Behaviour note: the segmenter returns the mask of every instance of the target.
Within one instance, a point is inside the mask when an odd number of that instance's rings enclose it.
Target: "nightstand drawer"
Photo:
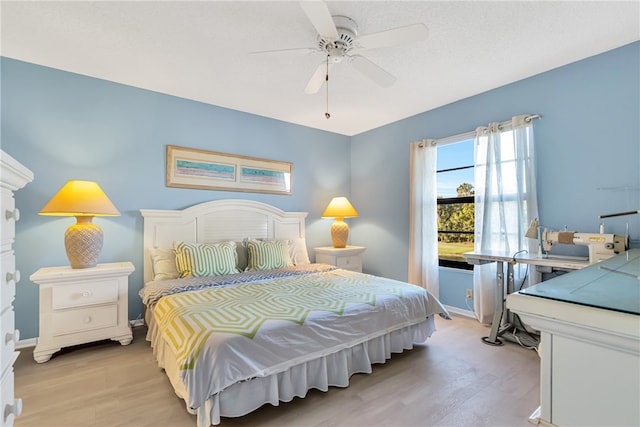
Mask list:
[[[93,307],[85,309],[78,309],[54,312],[52,315],[52,332],[54,336],[92,330],[102,328],[115,327],[118,323],[118,308],[116,304],[103,307]]]
[[[362,272],[363,265],[362,258],[362,254],[366,248],[358,246],[348,246],[344,248],[324,247],[315,248],[316,262],[333,265],[339,268],[356,272]]]
[[[338,257],[336,261],[336,266],[343,269],[352,270],[362,270],[362,264],[361,257],[359,254],[354,256],[350,256]]]
[[[113,302],[117,302],[118,294],[118,280],[108,279],[110,280],[96,281],[84,284],[58,285],[52,287],[52,309],[55,310],[67,308],[78,307]]]

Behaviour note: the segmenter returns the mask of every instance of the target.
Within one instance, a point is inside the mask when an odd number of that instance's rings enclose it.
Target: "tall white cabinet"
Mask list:
[[[22,400],[14,397],[14,375],[13,366],[19,353],[15,349],[15,345],[19,338],[19,332],[15,327],[13,303],[15,295],[16,284],[20,279],[20,272],[16,269],[15,256],[13,248],[15,237],[15,224],[21,215],[15,205],[14,192],[20,189],[33,180],[33,173],[28,169],[6,153],[0,149],[0,187],[1,193],[0,216],[0,233],[1,239],[0,256],[1,260],[0,267],[0,350],[0,397],[1,409],[0,416],[1,426],[12,426],[15,418],[20,415],[22,408]]]

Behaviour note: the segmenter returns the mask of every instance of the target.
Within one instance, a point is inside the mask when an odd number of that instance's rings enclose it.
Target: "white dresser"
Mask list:
[[[18,190],[33,180],[33,173],[6,153],[0,150],[0,173],[1,209],[0,225],[1,244],[0,255],[1,259],[0,268],[0,326],[1,332],[0,353],[1,381],[0,398],[2,411],[0,414],[2,426],[13,426],[14,418],[20,415],[22,408],[21,399],[16,399],[14,395],[14,376],[13,365],[19,353],[15,351],[15,345],[19,338],[19,331],[15,329],[15,313],[12,305],[15,295],[16,284],[20,279],[20,273],[16,268],[15,255],[12,247],[15,239],[15,223],[19,218],[19,211],[15,206],[14,192]]]
[[[344,248],[335,248],[331,246],[326,247],[320,247],[314,248],[315,254],[315,261],[318,263],[330,264],[340,268],[357,272],[362,272],[362,254],[366,249],[365,247],[357,246],[347,246]]]
[[[41,268],[29,278],[40,286],[39,337],[33,354],[36,362],[41,363],[48,361],[54,353],[65,347],[108,339],[119,341],[123,346],[132,342],[132,332],[128,320],[128,276],[135,270],[132,262],[103,263],[91,268],[73,269],[69,266]]]

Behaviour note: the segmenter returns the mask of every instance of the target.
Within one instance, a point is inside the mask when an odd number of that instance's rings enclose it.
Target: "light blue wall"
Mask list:
[[[35,181],[16,194],[16,202],[22,217],[16,226],[17,236],[15,247],[18,268],[22,273],[15,300],[16,324],[24,339],[38,336],[38,288],[28,277],[40,267],[68,265],[63,244],[64,231],[76,219],[38,216],[38,212],[68,179],[96,180],[120,211],[121,217],[94,219],[104,229],[105,241],[100,262],[133,261],[137,271],[130,277],[129,296],[129,317],[134,320],[143,310],[137,291],[142,287],[142,219],[139,213],[140,208],[179,209],[204,201],[225,198],[247,198],[271,204],[288,211],[308,211],[307,240],[311,256],[313,247],[330,244],[330,220],[321,220],[320,215],[332,196],[349,193],[350,183],[349,137],[338,135],[101,80],[8,59],[1,58],[2,149],[34,171]],[[294,162],[293,196],[169,188],[165,187],[165,150],[167,144]],[[335,151],[347,152],[343,158],[334,156]]]
[[[42,266],[67,265],[63,242],[64,230],[75,221],[71,218],[38,217],[37,212],[68,179],[97,180],[119,209],[122,217],[95,219],[105,232],[105,243],[100,262],[133,261],[137,269],[130,279],[130,319],[143,311],[137,293],[142,285],[142,208],[177,209],[208,200],[226,198],[250,198],[290,210],[308,211],[307,230],[308,248],[329,244],[330,221],[318,218],[332,196],[346,193],[360,212],[360,217],[350,220],[352,244],[368,246],[364,255],[365,271],[401,280],[407,279],[409,202],[409,142],[416,140],[449,136],[522,113],[541,113],[544,117],[536,126],[541,224],[596,232],[599,214],[639,208],[640,194],[603,191],[596,188],[640,184],[640,105],[640,42],[628,46],[385,126],[351,138],[157,93],[4,58],[1,62],[1,148],[35,172],[35,181],[15,195],[23,217],[17,224],[16,256],[23,278],[16,289],[16,324],[25,339],[38,336],[38,288],[27,277]],[[294,162],[294,195],[288,196],[165,188],[165,147],[169,144]],[[464,308],[464,289],[471,287],[456,275],[443,276],[442,302]],[[629,221],[632,237],[638,246],[640,222],[638,216],[607,222],[607,232],[624,233],[624,224]],[[351,156],[338,159],[331,154],[351,144]]]
[[[473,299],[466,300],[466,289],[473,289],[473,271],[471,270],[450,268],[441,266],[440,270],[439,279],[443,284],[440,289],[439,298],[442,301],[446,301],[447,306],[459,308],[468,312],[473,312]]]
[[[514,114],[539,113],[544,118],[535,122],[535,134],[540,221],[543,226],[559,229],[567,225],[569,229],[584,232],[598,232],[599,214],[640,209],[640,51],[640,41],[575,63],[352,137],[351,192],[354,206],[359,210],[360,217],[352,221],[352,243],[369,247],[364,255],[364,267],[367,272],[407,281],[409,221],[409,142],[428,138],[440,138],[473,130],[478,126],[510,119]],[[442,302],[465,309],[464,290],[471,287],[471,280],[444,274],[440,284]],[[605,221],[605,233],[625,234],[625,225],[629,222],[632,245],[640,246],[640,214]],[[636,186],[634,191],[599,191],[599,187]]]

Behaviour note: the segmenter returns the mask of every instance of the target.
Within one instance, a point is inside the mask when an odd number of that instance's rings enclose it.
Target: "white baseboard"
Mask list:
[[[144,320],[139,318],[140,319],[130,320],[129,322],[131,326],[132,327],[136,327],[145,325],[144,324]]]
[[[15,349],[18,350],[31,347],[35,347],[37,343],[37,338],[28,338],[30,339],[19,340],[16,344]]]
[[[445,305],[445,308],[452,314],[460,315],[461,316],[475,319],[476,317],[474,312],[472,311],[466,310],[456,307]]]

